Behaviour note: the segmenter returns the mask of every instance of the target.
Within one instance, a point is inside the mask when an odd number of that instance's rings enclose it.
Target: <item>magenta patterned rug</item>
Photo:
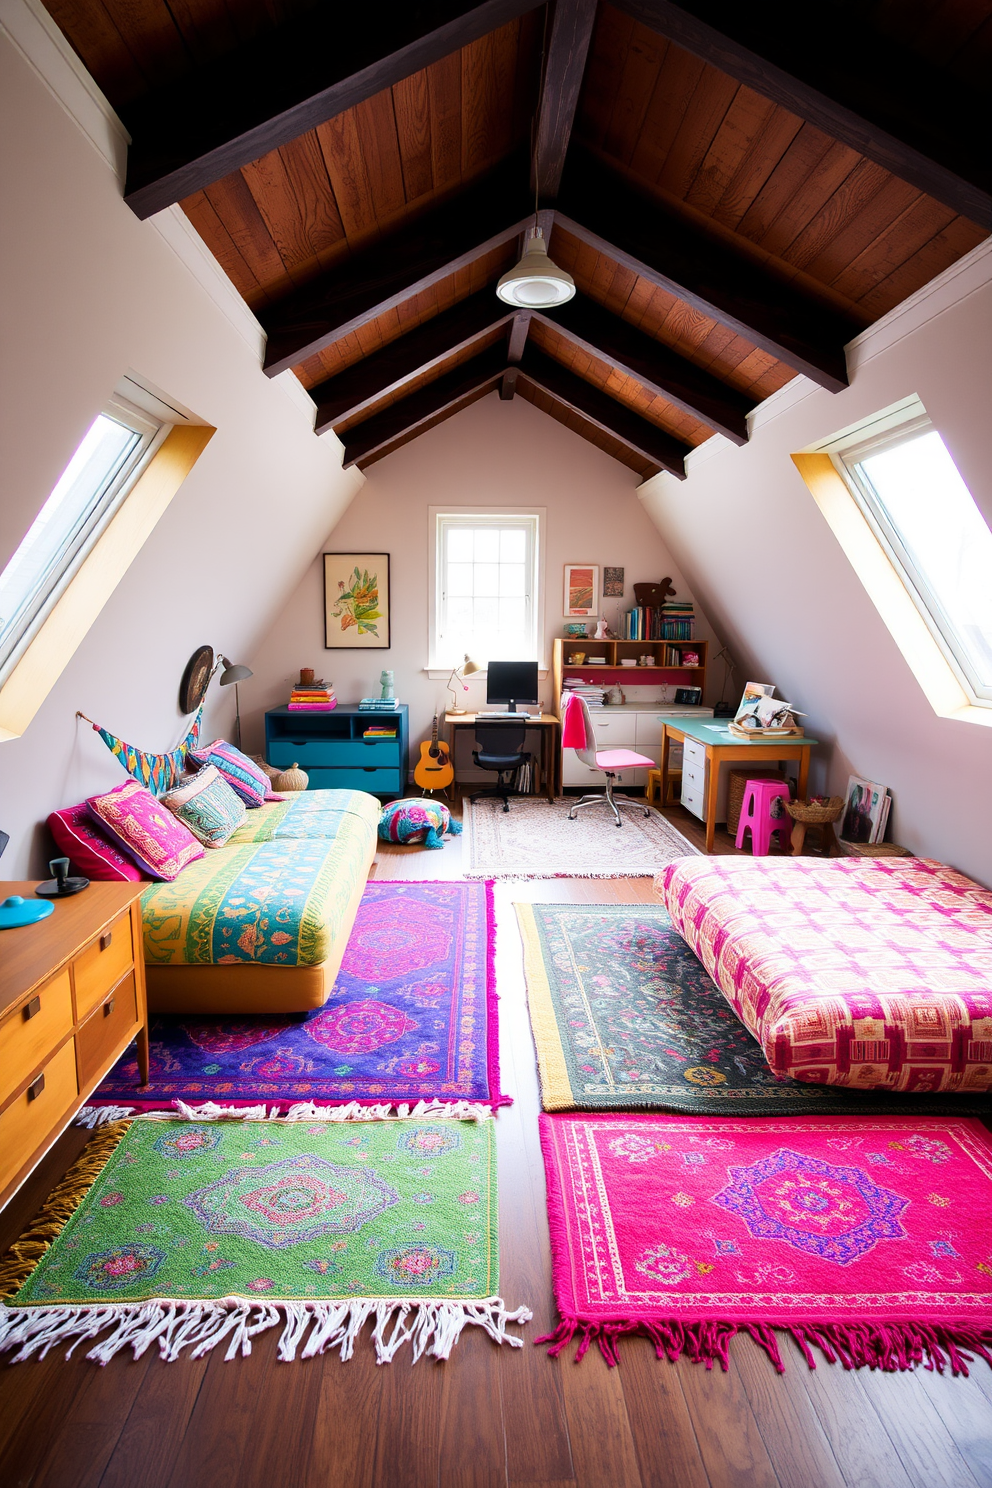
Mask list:
[[[264,1104],[272,1115],[309,1102],[319,1105],[375,1104],[389,1107],[420,1102],[507,1104],[499,1089],[497,1005],[493,970],[494,920],[491,884],[415,880],[399,882],[372,880],[367,884],[333,992],[323,1008],[301,1015],[222,1017],[175,1015],[152,1018],[150,1084],[139,1089],[135,1049],[129,1049],[90,1100],[107,1120],[117,1111],[168,1109],[180,1101],[186,1106]]]
[[[728,1366],[727,1348],[735,1333],[747,1332],[783,1370],[777,1332],[789,1333],[814,1369],[813,1346],[830,1362],[895,1371],[918,1365],[964,1374],[976,1354],[992,1365],[992,1139],[978,1119],[828,1117],[734,1119],[611,1113],[540,1116],[547,1179],[555,1292],[561,1320],[555,1332],[544,1339],[556,1355],[576,1337],[579,1360],[594,1341],[612,1366],[622,1334],[646,1333],[661,1357]]]

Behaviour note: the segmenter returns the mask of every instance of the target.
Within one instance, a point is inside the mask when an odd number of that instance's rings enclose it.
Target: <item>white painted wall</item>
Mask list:
[[[433,711],[451,701],[443,681],[428,678],[428,585],[432,543],[428,513],[430,506],[488,507],[533,505],[546,508],[545,665],[550,665],[552,640],[563,633],[563,565],[568,562],[593,562],[625,567],[625,608],[633,604],[633,583],[671,577],[680,597],[689,595],[682,573],[635,495],[638,476],[519,397],[503,403],[494,392],[372,466],[362,491],[316,551],[314,562],[253,657],[251,747],[262,750],[264,709],[284,703],[301,666],[312,666],[334,685],[340,702],[352,703],[376,690],[382,667],[394,669],[398,696],[411,706],[411,742],[428,735]],[[332,551],[386,551],[391,554],[392,644],[390,651],[324,651],[321,550]],[[468,709],[485,704],[485,681],[469,679],[470,692],[460,696]],[[705,616],[697,620],[697,637],[713,640]],[[716,689],[724,674],[721,667],[710,670],[711,688]],[[551,675],[543,682],[543,701],[552,704]],[[608,601],[610,619],[616,602]]]
[[[890,836],[918,853],[946,861],[986,883],[992,883],[992,728],[936,717],[790,459],[790,453],[831,435],[910,394],[918,393],[987,519],[992,512],[992,239],[865,333],[848,349],[853,384],[834,396],[799,379],[759,409],[749,446],[739,449],[713,439],[691,458],[684,484],[659,476],[640,489],[645,508],[657,524],[706,610],[751,679],[775,683],[780,694],[808,712],[807,732],[822,740],[812,786],[843,792],[850,772],[889,784],[894,796]]]
[[[123,779],[120,767],[93,732],[74,718],[77,707],[143,748],[170,749],[184,733],[176,693],[184,664],[195,646],[207,642],[252,666],[258,640],[362,481],[357,472],[342,473],[338,441],[315,438],[298,385],[271,382],[260,371],[258,329],[210,259],[198,265],[209,292],[169,243],[173,239],[195,264],[199,245],[173,213],[141,224],[123,204],[115,169],[69,114],[12,38],[16,34],[46,68],[45,36],[30,6],[4,0],[0,8],[0,269],[4,302],[2,338],[0,569],[6,563],[56,482],[84,432],[124,372],[132,369],[218,431],[23,738],[0,745],[0,826],[12,836],[0,874],[9,879],[41,872],[48,855],[47,835],[38,827],[49,811]],[[221,693],[215,680],[207,716],[208,736],[229,731],[234,689]],[[91,96],[80,86],[73,101],[79,116],[100,117]],[[49,60],[72,82],[71,70],[49,45]]]

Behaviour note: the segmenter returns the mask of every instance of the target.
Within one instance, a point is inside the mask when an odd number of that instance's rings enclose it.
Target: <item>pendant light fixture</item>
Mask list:
[[[535,192],[534,226],[529,231],[524,253],[518,263],[498,280],[496,293],[504,303],[523,309],[548,308],[564,304],[575,296],[576,290],[573,278],[551,260],[539,221],[539,164],[537,123],[544,97],[547,30],[547,6],[541,58],[541,85],[534,127],[534,148],[533,153]]]

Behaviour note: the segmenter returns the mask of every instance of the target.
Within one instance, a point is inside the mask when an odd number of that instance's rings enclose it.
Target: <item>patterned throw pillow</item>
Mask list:
[[[215,765],[205,767],[160,798],[162,804],[172,811],[207,848],[221,848],[246,816],[246,805],[219,773]]]
[[[204,848],[194,835],[140,783],[130,779],[108,792],[87,799],[87,805],[97,821],[152,878],[171,881],[191,862],[204,856]]]
[[[261,806],[271,788],[269,778],[261,768],[234,746],[223,740],[217,740],[190,752],[187,759],[198,768],[213,764],[225,780],[249,808]]]
[[[144,881],[147,876],[110,836],[90,813],[86,801],[52,813],[48,818],[48,825],[59,851],[69,857],[73,870],[94,881]]]
[[[461,824],[452,820],[447,806],[442,802],[427,798],[412,798],[392,802],[383,808],[378,828],[378,835],[381,840],[401,843],[422,842],[431,850],[443,847],[442,834],[459,835],[462,830]]]

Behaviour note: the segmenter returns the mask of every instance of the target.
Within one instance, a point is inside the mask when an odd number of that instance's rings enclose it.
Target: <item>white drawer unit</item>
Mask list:
[[[601,710],[590,710],[594,724],[598,748],[605,749],[624,747],[633,749],[635,744],[637,720],[635,716],[605,709]]]
[[[668,721],[675,723],[682,717],[712,717],[712,709],[689,709],[683,706],[659,704],[655,702],[591,710],[599,749],[629,748],[650,759],[656,767],[660,765],[662,724]],[[602,772],[582,764],[574,750],[564,749],[562,753],[562,785],[567,788],[602,789],[604,785]],[[619,771],[616,781],[618,788],[630,790],[646,786],[648,769],[644,768]],[[683,750],[680,742],[669,740],[669,767],[675,770],[683,767]],[[704,755],[702,746],[697,745],[699,752],[699,771],[703,769]],[[700,783],[700,798],[703,793]]]

